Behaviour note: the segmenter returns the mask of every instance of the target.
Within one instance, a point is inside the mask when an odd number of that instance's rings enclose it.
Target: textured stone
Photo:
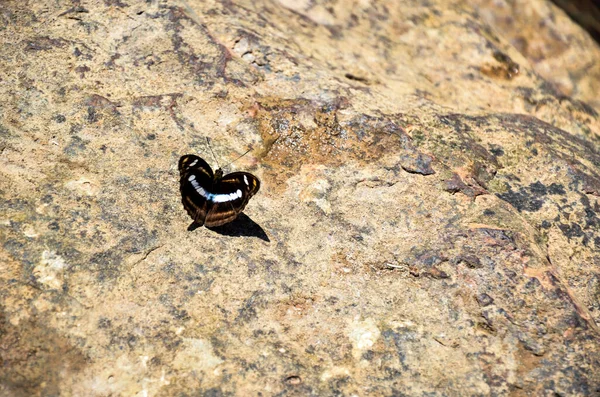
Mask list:
[[[600,392],[600,216],[600,127],[597,97],[599,48],[551,2],[425,1],[107,1],[4,2],[0,8],[0,320],[0,394],[12,396],[51,395],[247,396],[254,395],[590,395]],[[263,186],[237,221],[221,228],[186,230],[191,222],[180,203],[177,161],[185,153],[197,153],[214,166],[252,171],[260,178]],[[250,148],[249,154],[227,165]]]

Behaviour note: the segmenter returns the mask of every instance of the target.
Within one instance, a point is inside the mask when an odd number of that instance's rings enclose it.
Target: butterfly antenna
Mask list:
[[[247,150],[247,151],[234,160],[230,162],[223,167],[224,168],[235,162],[246,155],[247,154],[252,150],[250,149]]]
[[[210,144],[210,141],[208,137],[206,137],[207,144],[215,161],[217,164],[218,168],[221,168],[215,155]]]

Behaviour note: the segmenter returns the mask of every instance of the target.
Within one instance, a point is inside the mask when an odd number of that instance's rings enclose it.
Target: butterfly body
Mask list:
[[[251,197],[257,193],[260,187],[260,182],[258,178],[248,172],[236,172],[224,175],[220,168],[213,173],[211,167],[200,157],[193,155],[184,155],[179,159],[180,189],[182,196],[182,202],[187,212],[197,225],[211,227],[223,225],[234,220],[244,209]]]

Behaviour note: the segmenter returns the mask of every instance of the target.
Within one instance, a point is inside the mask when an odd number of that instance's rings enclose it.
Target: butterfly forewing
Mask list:
[[[243,211],[250,198],[260,189],[260,181],[254,175],[244,172],[235,172],[220,178],[222,174],[220,170],[214,173],[208,164],[198,156],[186,155],[179,160],[180,186],[184,208],[197,224],[209,226],[220,226],[233,220]]]
[[[207,214],[210,209],[210,203],[206,196],[201,194],[205,189],[209,189],[213,186],[214,176],[213,171],[207,163],[199,157],[194,155],[186,155],[181,157],[179,162],[180,182],[180,189],[182,197],[182,202],[187,212],[199,225],[203,225]]]
[[[213,180],[214,176],[213,172],[211,168],[206,161],[199,157],[194,155],[185,155],[180,158],[178,167],[181,178],[186,173],[192,170],[205,174],[209,180]]]

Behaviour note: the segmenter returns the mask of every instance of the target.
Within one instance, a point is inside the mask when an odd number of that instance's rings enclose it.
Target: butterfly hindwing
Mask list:
[[[235,219],[244,209],[251,197],[257,193],[260,187],[260,181],[252,174],[245,172],[235,172],[224,176],[218,183],[213,185],[215,195],[212,203],[212,207],[205,219],[205,225],[210,227],[222,225]]]
[[[234,172],[223,177],[220,169],[214,173],[206,161],[195,155],[184,155],[179,159],[180,187],[184,208],[199,226],[204,225],[209,227],[222,225],[233,220],[243,211],[249,200],[260,189],[260,181],[252,174],[245,172]]]

